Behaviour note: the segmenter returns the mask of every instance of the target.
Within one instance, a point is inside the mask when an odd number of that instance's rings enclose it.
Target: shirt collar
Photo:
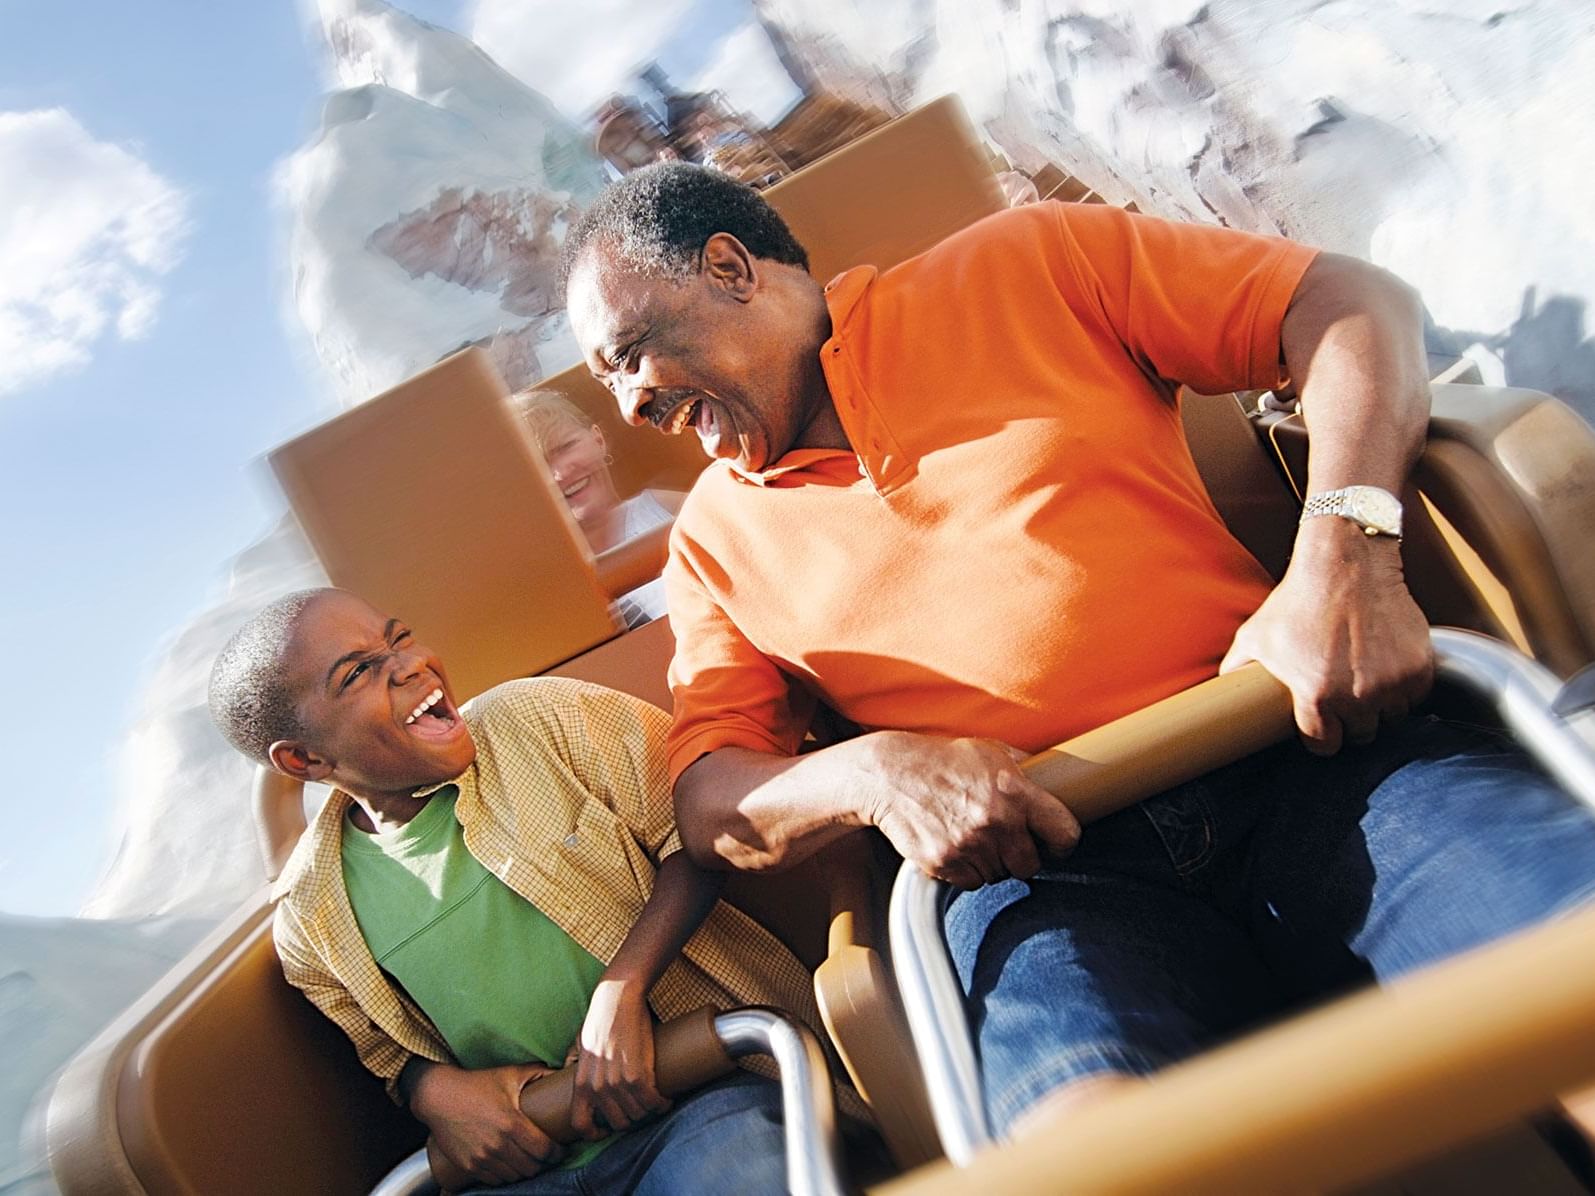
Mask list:
[[[879,274],[876,266],[855,266],[838,274],[824,287],[825,298],[831,317],[833,337],[844,332],[856,308]]]
[[[732,463],[728,466],[734,477],[743,482],[760,486],[765,486],[785,474],[804,469],[820,461],[838,457],[855,457],[849,449],[794,449],[782,456],[774,465],[759,471],[745,470]]]
[[[852,450],[822,449],[798,449],[790,451],[764,470],[750,471],[731,464],[730,471],[742,483],[765,486],[784,475],[841,457],[860,465],[862,472],[878,484],[884,474],[897,472],[898,461],[880,459],[886,443],[896,450],[895,440],[867,422],[875,419],[874,413],[852,395],[838,393],[838,381],[831,373],[831,359],[842,356],[848,325],[878,276],[876,266],[853,267],[837,275],[824,287],[824,295],[831,318],[832,335],[821,345],[820,352],[839,417],[854,446]]]
[[[270,897],[274,902],[307,880],[318,885],[328,880],[327,865],[330,859],[338,859],[337,850],[342,834],[342,823],[354,799],[342,790],[333,789],[318,813],[301,836],[270,892]],[[413,792],[412,796],[419,797],[427,796],[452,785],[464,794],[475,773],[474,764],[458,777],[421,788]],[[469,803],[457,803],[456,810],[466,808]],[[330,857],[325,854],[329,849],[333,853]],[[317,874],[318,863],[322,866]]]

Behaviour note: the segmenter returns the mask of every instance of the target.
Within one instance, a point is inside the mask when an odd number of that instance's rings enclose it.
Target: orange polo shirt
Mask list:
[[[675,523],[665,581],[677,647],[670,674],[675,710],[668,746],[672,780],[706,752],[733,745],[779,754],[796,753],[819,698],[864,728],[992,737],[1034,752],[1212,676],[1238,628],[1271,588],[1268,576],[1226,529],[1201,484],[1180,426],[1177,386],[1213,393],[1280,382],[1280,322],[1314,251],[1288,241],[1126,214],[1107,206],[1042,203],[989,217],[882,275],[868,266],[843,273],[826,288],[834,334],[820,350],[826,381],[854,451],[794,450],[758,475],[716,462],[698,480]]]

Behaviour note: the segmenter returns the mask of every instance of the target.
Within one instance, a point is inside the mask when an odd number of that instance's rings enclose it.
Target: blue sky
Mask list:
[[[160,641],[218,592],[223,562],[267,526],[278,503],[255,460],[262,450],[307,426],[329,410],[322,383],[297,354],[281,319],[281,232],[270,202],[273,166],[313,129],[321,88],[315,61],[292,3],[213,4],[172,0],[150,4],[57,2],[0,4],[0,114],[64,108],[94,140],[121,146],[186,197],[188,231],[175,266],[161,278],[154,326],[140,339],[124,341],[109,331],[91,341],[88,362],[0,394],[0,466],[11,501],[0,531],[6,582],[0,589],[0,621],[10,648],[7,671],[16,707],[0,728],[0,748],[12,765],[0,862],[0,912],[70,914],[87,894],[103,862],[114,790],[111,763],[142,677]],[[459,4],[422,2],[405,6],[433,23],[457,25]],[[0,206],[13,185],[0,169]]]

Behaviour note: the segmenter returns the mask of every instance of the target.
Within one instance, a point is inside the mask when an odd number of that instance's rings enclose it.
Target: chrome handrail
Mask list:
[[[978,1059],[965,1012],[964,997],[943,936],[943,915],[954,890],[905,862],[900,870],[891,895],[888,925],[896,982],[929,1093],[938,1136],[950,1161],[964,1167],[992,1140],[980,1084]],[[1548,669],[1504,643],[1476,633],[1448,628],[1430,629],[1438,678],[1463,685],[1490,701],[1520,744],[1577,800],[1595,810],[1595,741],[1588,717],[1561,718],[1552,710],[1562,684]]]
[[[841,1196],[847,1190],[843,1183],[829,1071],[819,1042],[808,1028],[781,1013],[761,1008],[744,1008],[715,1016],[714,1030],[726,1052],[734,1058],[757,1054],[769,1055],[777,1066],[782,1098],[787,1187],[792,1196]],[[435,1196],[439,1191],[423,1149],[406,1158],[371,1190],[370,1196]]]
[[[845,1189],[842,1179],[833,1100],[824,1052],[812,1031],[796,1020],[768,1009],[746,1008],[719,1015],[715,1020],[715,1030],[727,1052],[734,1057],[767,1054],[776,1062],[781,1086],[788,1189],[794,1196],[841,1196]]]
[[[441,1190],[432,1175],[426,1151],[424,1147],[408,1156],[388,1173],[377,1185],[370,1190],[369,1196],[436,1196]]]

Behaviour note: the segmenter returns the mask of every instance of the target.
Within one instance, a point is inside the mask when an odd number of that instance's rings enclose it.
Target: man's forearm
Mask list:
[[[1306,272],[1281,327],[1285,364],[1301,398],[1303,418],[1311,435],[1308,494],[1359,484],[1379,486],[1398,495],[1422,447],[1428,420],[1429,392],[1422,336],[1422,306],[1415,292],[1389,273],[1351,258],[1324,253]],[[1319,520],[1306,525],[1338,523]]]
[[[1399,543],[1390,536],[1368,536],[1356,522],[1331,515],[1302,520],[1285,577],[1237,633],[1221,667],[1226,670],[1255,659],[1290,688],[1298,728],[1308,749],[1327,756],[1347,741],[1365,744],[1377,733],[1381,718],[1401,715],[1427,691],[1434,665],[1425,618],[1405,587]],[[1353,485],[1370,485],[1399,494],[1423,445],[1430,398],[1421,335],[1421,305],[1412,290],[1387,273],[1352,259],[1323,254],[1305,274],[1281,330],[1286,365],[1298,389],[1311,438],[1307,497]]]
[[[703,868],[755,871],[778,870],[795,864],[847,832],[869,824],[879,782],[878,757],[893,733],[874,733],[797,757],[782,757],[736,747],[721,748],[702,757],[684,772],[675,786],[676,819],[686,849]]]

